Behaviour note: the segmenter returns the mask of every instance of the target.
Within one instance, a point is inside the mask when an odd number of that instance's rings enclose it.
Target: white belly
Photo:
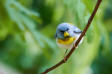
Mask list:
[[[65,49],[71,49],[79,37],[79,34],[76,38],[76,40],[75,40],[70,44],[62,44],[58,43],[58,40],[56,38],[56,42],[59,47]],[[83,37],[82,39],[79,44],[81,44],[83,40]]]
[[[73,47],[73,43],[69,44],[64,45],[66,44],[61,44],[56,41],[57,45],[61,48],[66,49],[71,49]]]

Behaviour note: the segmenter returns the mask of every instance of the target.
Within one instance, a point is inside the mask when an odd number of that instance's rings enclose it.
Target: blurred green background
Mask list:
[[[92,12],[97,0],[0,0],[0,74],[38,74],[48,68],[60,61],[63,58],[65,50],[61,49],[58,48],[56,44],[54,36],[56,29],[57,25],[63,22],[67,22],[75,24],[78,27],[82,30],[83,30],[88,20],[88,19]],[[87,32],[83,42],[73,54],[67,62],[67,63],[48,73],[49,74],[112,74],[112,0],[102,0],[102,3],[90,27]]]

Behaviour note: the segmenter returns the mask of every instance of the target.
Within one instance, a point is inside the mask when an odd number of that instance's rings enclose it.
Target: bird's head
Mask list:
[[[64,39],[74,36],[73,35],[72,25],[68,23],[63,23],[61,24],[57,27],[56,36],[57,38]]]

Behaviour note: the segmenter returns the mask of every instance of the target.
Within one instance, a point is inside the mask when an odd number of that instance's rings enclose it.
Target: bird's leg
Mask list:
[[[64,54],[64,61],[66,61],[66,55],[68,50],[67,48]]]

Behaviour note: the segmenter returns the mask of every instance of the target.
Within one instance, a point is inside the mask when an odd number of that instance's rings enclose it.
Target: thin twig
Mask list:
[[[97,0],[96,6],[95,7],[88,21],[86,26],[78,39],[74,45],[74,46],[67,55],[68,56],[64,56],[66,57],[59,62],[53,66],[47,69],[43,72],[40,74],[45,74],[49,72],[63,64],[67,61],[72,54],[73,52],[76,48],[85,34],[87,31],[96,13],[102,0]]]

